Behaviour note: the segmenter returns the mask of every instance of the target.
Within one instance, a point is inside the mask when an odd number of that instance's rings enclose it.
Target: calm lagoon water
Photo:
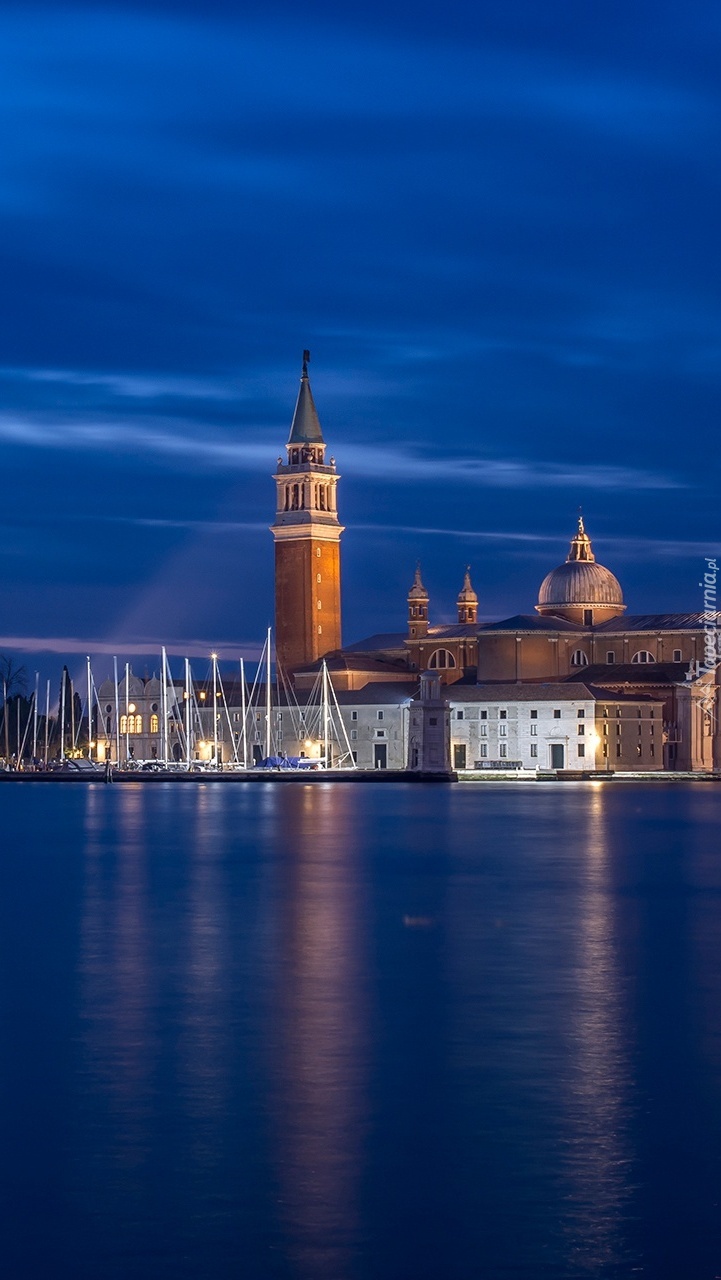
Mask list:
[[[711,1280],[721,1274],[721,789],[708,785],[339,785],[116,785],[112,787],[4,785],[1,789],[0,932],[2,1187],[0,1233],[3,1276],[49,1280],[226,1280],[471,1280],[647,1276],[651,1280]]]

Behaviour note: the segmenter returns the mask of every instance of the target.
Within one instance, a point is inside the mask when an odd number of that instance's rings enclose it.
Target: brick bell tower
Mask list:
[[[341,646],[340,539],[343,529],[338,520],[336,498],[337,475],[334,457],[325,463],[326,447],[311,390],[308,375],[309,352],[305,350],[299,391],[287,445],[287,462],[279,458],[275,478],[277,490],[277,509],[274,523],[271,527],[275,546],[275,636],[277,659],[286,671],[308,664]]]

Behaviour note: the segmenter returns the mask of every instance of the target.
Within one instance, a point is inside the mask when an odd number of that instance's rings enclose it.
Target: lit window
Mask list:
[[[123,714],[120,718],[120,731],[123,735],[128,732],[128,719],[127,715]]]
[[[635,653],[632,658],[632,662],[642,664],[653,663],[656,661],[654,656],[648,650],[640,650]]]
[[[157,715],[153,714],[150,719],[150,730],[151,734],[157,734],[159,730],[159,720]]]
[[[571,665],[578,667],[588,665],[588,658],[585,652],[579,649],[574,651],[571,657]]]
[[[321,548],[317,546],[316,551],[316,557],[319,558],[321,557]]]
[[[322,625],[318,623],[317,630],[317,634],[320,635],[322,634]]]
[[[322,608],[322,604],[320,599],[318,599],[317,602],[317,609],[319,612]]]
[[[319,573],[317,573],[316,578],[317,583],[320,584],[321,582],[321,574]]]

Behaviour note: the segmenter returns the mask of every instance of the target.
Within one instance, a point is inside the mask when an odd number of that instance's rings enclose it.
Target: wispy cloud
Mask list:
[[[0,418],[0,440],[10,444],[53,450],[106,451],[122,450],[202,467],[267,472],[277,454],[277,441],[285,432],[271,434],[267,425],[243,424],[243,433],[254,437],[253,441],[232,439],[218,435],[217,429],[168,420],[119,421],[50,421],[42,417],[2,414]],[[400,480],[419,483],[446,482],[483,488],[536,489],[540,486],[578,490],[675,489],[686,487],[680,480],[655,472],[623,466],[567,464],[510,458],[505,459],[447,455],[376,443],[371,446],[339,445],[339,461],[346,473],[378,480]]]
[[[27,654],[48,654],[100,656],[145,657],[160,658],[160,642],[128,636],[100,640],[95,638],[71,636],[23,636],[8,635],[0,637],[0,651],[17,651]],[[226,642],[215,639],[178,641],[172,640],[163,642],[168,656],[195,658],[209,658],[212,652],[216,652],[221,661],[237,660],[241,658],[253,661],[260,657],[261,646],[255,642]]]

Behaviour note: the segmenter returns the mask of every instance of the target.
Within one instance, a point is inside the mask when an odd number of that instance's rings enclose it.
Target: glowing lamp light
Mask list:
[[[206,695],[205,691],[201,691],[199,696],[201,700],[205,700],[206,699]]]

